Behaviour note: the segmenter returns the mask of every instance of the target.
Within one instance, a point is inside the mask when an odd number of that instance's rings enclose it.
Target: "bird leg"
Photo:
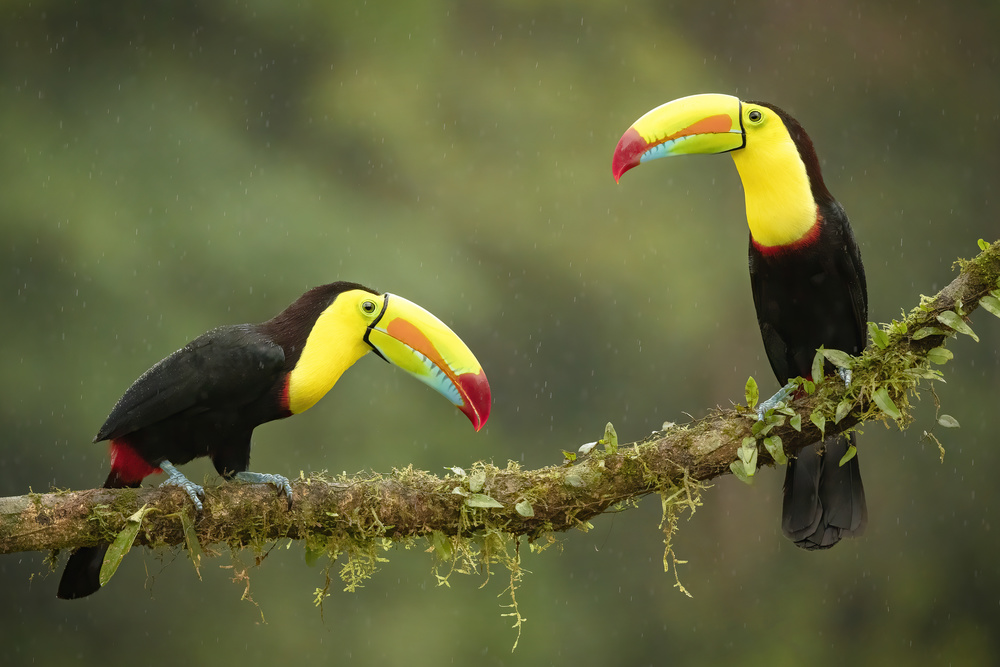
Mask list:
[[[243,471],[235,474],[234,479],[242,483],[255,484],[271,484],[275,486],[279,494],[284,494],[287,500],[288,508],[291,509],[293,497],[292,489],[289,480],[285,477],[281,475]]]
[[[175,486],[180,488],[185,491],[192,501],[199,513],[203,511],[204,488],[190,481],[175,467],[168,460],[164,460],[159,463],[159,468],[168,475],[167,479],[160,484],[161,487],[166,486]]]
[[[788,383],[772,396],[766,400],[758,404],[757,409],[758,421],[763,420],[767,412],[775,407],[780,403],[786,400],[791,395],[795,388],[794,383]]]
[[[758,421],[763,420],[767,412],[775,407],[781,402],[785,401],[793,392],[795,388],[794,383],[788,383],[772,396],[766,400],[758,404],[757,409]],[[847,368],[838,368],[837,371],[847,387],[851,384],[852,376],[852,371]]]

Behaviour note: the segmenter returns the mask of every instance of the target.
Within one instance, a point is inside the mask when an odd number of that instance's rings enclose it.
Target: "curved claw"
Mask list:
[[[276,474],[259,473],[244,471],[236,474],[233,478],[243,483],[256,484],[271,484],[275,486],[279,494],[284,494],[287,500],[288,509],[291,509],[293,500],[293,494],[290,482],[286,477]]]
[[[175,467],[169,461],[165,460],[159,464],[160,469],[168,475],[167,479],[162,482],[159,486],[175,486],[184,490],[192,501],[199,513],[203,512],[203,500],[205,496],[203,487],[194,483],[189,480]]]

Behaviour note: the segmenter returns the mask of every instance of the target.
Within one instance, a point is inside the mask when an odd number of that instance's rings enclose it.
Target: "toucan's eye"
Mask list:
[[[748,114],[748,120],[752,122],[756,123],[762,120],[762,114],[759,110],[753,109]]]
[[[374,314],[377,309],[377,305],[374,301],[370,300],[366,300],[361,303],[361,308],[364,313],[368,315]]]

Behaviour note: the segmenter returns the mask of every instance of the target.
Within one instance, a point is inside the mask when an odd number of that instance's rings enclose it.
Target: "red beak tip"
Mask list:
[[[649,147],[649,143],[636,131],[634,127],[630,127],[622,136],[615,150],[612,161],[612,173],[617,184],[623,174],[640,163],[640,157]]]
[[[461,375],[458,379],[463,392],[464,404],[460,409],[469,419],[477,432],[485,425],[488,419],[492,400],[489,385],[484,373],[480,370],[476,373],[468,373]]]
[[[475,406],[468,404],[459,409],[465,414],[472,424],[475,431],[478,432],[484,427],[488,419],[489,413],[489,406],[487,405],[484,410],[477,410]]]

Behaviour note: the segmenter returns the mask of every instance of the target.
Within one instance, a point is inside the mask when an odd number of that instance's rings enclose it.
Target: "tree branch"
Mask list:
[[[308,544],[336,552],[381,538],[394,540],[418,537],[468,535],[483,528],[531,538],[578,526],[618,504],[654,492],[688,499],[698,483],[728,473],[745,438],[754,438],[755,412],[738,405],[654,434],[642,441],[621,446],[608,442],[574,463],[524,471],[512,462],[504,469],[484,462],[442,478],[410,468],[383,475],[329,479],[316,475],[294,481],[295,504],[290,511],[270,486],[231,484],[206,489],[205,513],[194,521],[194,531],[201,546],[223,542],[234,546],[259,545],[282,538],[305,539]],[[987,246],[977,258],[961,263],[960,275],[932,299],[923,299],[904,321],[884,326],[875,341],[853,364],[853,380],[849,388],[831,375],[811,393],[792,401],[788,415],[779,416],[769,435],[779,436],[789,456],[822,437],[811,416],[824,415],[826,435],[843,432],[866,420],[887,418],[884,400],[880,408],[875,398],[882,389],[900,413],[896,421],[905,426],[909,418],[909,398],[921,382],[936,377],[930,362],[943,363],[950,355],[940,347],[987,296],[986,305],[993,311],[1000,272],[1000,242]],[[0,553],[62,549],[112,541],[139,508],[149,506],[136,542],[152,546],[185,544],[181,513],[193,518],[193,508],[184,493],[176,489],[147,488],[31,494],[0,499]],[[801,416],[801,432],[792,427],[791,413]],[[759,462],[773,462],[762,447]],[[839,404],[842,418],[834,424]]]

